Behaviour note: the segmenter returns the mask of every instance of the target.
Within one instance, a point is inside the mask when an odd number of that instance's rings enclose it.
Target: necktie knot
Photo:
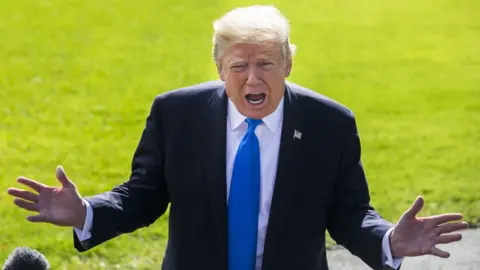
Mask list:
[[[261,123],[262,123],[262,120],[260,119],[254,119],[248,118],[244,121],[246,121],[248,125],[248,132],[252,132],[255,131],[256,127]]]

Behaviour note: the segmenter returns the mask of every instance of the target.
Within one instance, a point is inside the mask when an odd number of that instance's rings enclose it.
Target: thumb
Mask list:
[[[62,166],[57,166],[56,171],[56,176],[57,180],[61,183],[63,187],[68,188],[75,186],[73,184],[68,178]]]
[[[419,196],[418,196],[413,204],[405,213],[408,217],[413,218],[415,218],[418,213],[422,210],[424,205],[424,201],[423,197]]]

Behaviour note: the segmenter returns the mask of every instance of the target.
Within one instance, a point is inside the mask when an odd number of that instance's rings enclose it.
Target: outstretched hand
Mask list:
[[[455,213],[442,214],[437,216],[423,217],[415,217],[422,209],[424,205],[424,201],[422,197],[418,197],[414,203],[402,216],[390,235],[390,243],[392,256],[397,258],[411,256],[432,255],[447,259],[451,254],[436,247],[437,244],[446,244],[462,240],[462,234],[447,234],[468,228],[467,222],[460,222],[462,215]]]
[[[32,222],[45,222],[60,226],[69,226],[78,228],[82,228],[85,218],[86,209],[81,197],[74,183],[69,180],[63,168],[59,165],[56,169],[56,178],[61,183],[61,187],[54,187],[43,184],[34,180],[23,177],[17,178],[17,182],[33,189],[36,193],[30,191],[14,188],[9,188],[7,193],[15,197],[14,202],[18,207],[25,209],[29,211],[37,212],[40,214],[28,216],[27,219]]]

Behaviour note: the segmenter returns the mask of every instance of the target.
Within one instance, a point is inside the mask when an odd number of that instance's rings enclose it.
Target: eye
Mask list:
[[[238,63],[240,64],[235,64],[230,67],[233,71],[243,71],[246,67],[247,65],[243,63]]]
[[[260,67],[265,68],[269,68],[274,65],[272,64],[274,63],[268,62],[262,62],[261,64],[260,62]]]

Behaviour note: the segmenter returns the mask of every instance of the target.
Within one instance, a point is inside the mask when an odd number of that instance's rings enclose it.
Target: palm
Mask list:
[[[422,218],[416,217],[422,208],[424,203],[422,198],[418,198],[414,205],[402,215],[391,236],[392,252],[395,257],[414,256],[419,256],[429,254],[445,258],[449,256],[449,253],[441,250],[436,247],[437,244],[444,244],[461,240],[461,234],[446,234],[466,228],[468,225],[464,222],[449,223],[452,221],[458,221],[463,217],[459,214],[445,214]]]
[[[75,218],[74,214],[70,209],[75,209],[75,205],[78,204],[78,199],[76,195],[76,190],[69,188],[65,188],[47,187],[46,189],[39,193],[38,204],[39,213],[47,219],[56,224],[62,226],[66,226],[65,221],[71,220]]]
[[[404,226],[399,226],[399,228],[404,228],[405,240],[407,247],[407,255],[413,255],[417,253],[428,253],[436,243],[436,239],[437,235],[435,231],[436,227],[435,223],[430,220],[420,219],[416,219],[410,222],[406,221]],[[399,233],[400,229],[396,232]]]
[[[14,188],[10,188],[7,192],[11,195],[17,197],[14,202],[17,206],[30,211],[38,212],[39,214],[35,216],[30,216],[26,218],[33,222],[46,222],[61,226],[73,226],[78,225],[81,218],[81,211],[83,207],[82,200],[78,192],[74,183],[70,181],[61,167],[57,167],[57,178],[62,185],[61,187],[55,187],[47,186],[34,180],[22,177],[18,178],[18,182],[31,188],[38,193],[34,193],[29,191]]]

